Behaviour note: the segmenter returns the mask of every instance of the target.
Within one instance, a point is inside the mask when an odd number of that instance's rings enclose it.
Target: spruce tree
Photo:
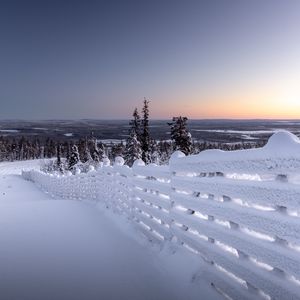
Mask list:
[[[83,162],[85,161],[85,154],[86,144],[86,140],[85,138],[81,138],[78,143],[78,149],[80,161]]]
[[[111,156],[113,160],[118,156],[119,156],[123,157],[123,153],[125,149],[123,142],[121,141],[120,143],[116,144],[113,145],[111,149]]]
[[[139,116],[137,108],[136,107],[133,113],[133,119],[129,122],[130,128],[129,132],[129,136],[126,142],[125,154],[124,155],[125,163],[130,166],[132,166],[132,165],[136,159],[141,159],[142,157],[142,152],[140,140],[140,116]]]
[[[159,165],[160,165],[161,161],[160,162],[160,157],[161,155],[159,150],[158,143],[157,144],[156,140],[152,139],[150,141],[150,153],[151,163],[153,163]]]
[[[99,143],[99,145],[97,142],[97,146],[98,148],[100,161],[103,161],[104,158],[107,158],[107,150],[104,144],[103,143]]]
[[[63,164],[61,160],[61,145],[59,144],[57,144],[57,154],[56,165],[56,169],[61,173],[63,173]]]
[[[89,139],[85,138],[84,145],[82,153],[82,157],[81,161],[84,163],[88,164],[92,162],[92,159],[91,154],[89,149],[88,140]]]
[[[130,121],[129,125],[131,126],[130,133],[134,132],[138,139],[140,139],[141,129],[141,121],[140,116],[138,112],[137,108],[135,108],[132,117],[133,115],[133,119]]]
[[[187,127],[187,117],[183,117],[179,116],[180,117],[173,117],[172,122],[167,124],[171,126],[171,137],[175,144],[175,150],[179,150],[183,152],[183,153],[187,155],[191,154],[192,150],[192,140],[191,135],[188,130]]]
[[[91,143],[91,156],[94,162],[97,164],[101,161],[100,156],[100,152],[98,148],[97,141],[96,139],[93,139]]]
[[[141,139],[142,157],[143,161],[147,164],[151,162],[150,149],[150,143],[149,124],[149,102],[145,97],[144,99],[142,113],[143,113],[142,126]]]
[[[78,147],[75,145],[73,145],[71,151],[70,157],[68,163],[68,170],[72,170],[71,171],[75,169],[76,163],[77,165],[80,161],[79,153],[78,151]]]
[[[66,157],[65,164],[65,168],[68,169],[69,162],[71,155],[71,151],[72,153],[71,148],[71,144],[69,143],[67,143],[66,148]]]

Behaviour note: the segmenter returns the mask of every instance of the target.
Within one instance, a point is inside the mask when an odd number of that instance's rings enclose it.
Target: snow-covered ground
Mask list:
[[[172,275],[186,274],[185,279],[175,280],[170,276],[166,285],[179,287],[185,281],[185,287],[178,289],[197,299],[192,291],[204,281],[232,299],[300,299],[300,280],[299,276],[300,262],[299,250],[300,230],[299,216],[300,196],[300,141],[298,137],[288,132],[283,131],[275,133],[263,148],[234,151],[207,150],[199,154],[185,157],[183,153],[177,151],[172,156],[168,166],[145,165],[138,159],[131,168],[123,165],[124,160],[118,157],[112,165],[106,165],[87,173],[77,174],[73,176],[43,173],[35,171],[23,172],[23,177],[33,182],[42,190],[62,199],[80,199],[86,203],[106,211],[105,207],[116,214],[110,217],[118,223],[123,215],[129,220],[132,227],[125,226],[125,232],[138,236],[138,230],[153,243],[164,249],[154,257],[160,260],[159,269],[164,266],[166,271],[173,267]],[[182,249],[187,249],[197,257],[192,265],[189,255],[180,253]],[[209,294],[202,294],[202,298],[211,299],[215,297],[210,289]],[[187,278],[197,280],[197,284],[188,284]],[[198,261],[205,261],[205,265]]]
[[[34,160],[30,161],[18,161],[11,163],[13,162],[1,162],[0,165],[0,175],[2,178],[2,175],[21,175],[23,169],[24,170],[29,170],[34,169],[38,170],[40,167],[40,165],[43,160]]]
[[[62,200],[53,199],[38,189],[30,182],[23,180],[20,175],[21,169],[38,168],[38,161],[30,162],[0,163],[0,299],[47,300],[71,300],[128,299],[217,299],[221,298],[214,290],[204,284],[195,275],[193,283],[190,276],[192,271],[196,275],[201,273],[201,263],[182,249],[175,254],[169,249],[160,250],[149,247],[148,243],[143,244],[126,232],[132,232],[131,226],[117,216],[97,209],[93,206],[78,201]]]

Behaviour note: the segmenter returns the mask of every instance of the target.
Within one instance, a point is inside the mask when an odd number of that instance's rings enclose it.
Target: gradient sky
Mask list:
[[[144,96],[151,101],[151,118],[169,118],[175,115],[185,115],[191,118],[300,118],[300,1],[296,0],[218,0],[196,1],[188,0],[90,1],[62,0],[58,1],[2,0],[0,6],[0,119],[18,118],[29,119],[70,118],[129,118],[135,106],[140,108]]]

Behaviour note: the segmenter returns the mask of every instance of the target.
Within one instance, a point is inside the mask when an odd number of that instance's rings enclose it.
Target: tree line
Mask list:
[[[200,141],[193,141],[192,137],[188,129],[187,123],[188,119],[182,116],[174,117],[168,124],[170,127],[170,140],[166,140],[158,141],[152,138],[149,129],[149,101],[144,98],[142,110],[140,115],[137,108],[134,109],[131,120],[129,123],[130,127],[127,139],[125,143],[121,142],[117,144],[104,144],[98,141],[93,135],[77,141],[65,141],[63,142],[49,138],[44,141],[37,139],[30,139],[23,137],[17,139],[9,137],[0,137],[0,161],[7,161],[56,158],[55,160],[48,161],[43,167],[44,171],[57,171],[61,172],[70,171],[74,173],[75,171],[85,172],[92,168],[96,168],[106,160],[113,160],[118,156],[123,157],[127,165],[132,166],[135,160],[142,159],[145,163],[166,164],[174,151],[179,150],[187,155],[192,154],[196,154],[207,149],[236,150],[257,147],[261,147],[264,143],[245,143],[229,144]]]

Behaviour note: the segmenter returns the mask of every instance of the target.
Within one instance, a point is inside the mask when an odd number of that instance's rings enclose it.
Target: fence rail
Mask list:
[[[204,152],[198,155],[186,157],[180,152],[174,153],[168,166],[143,165],[139,160],[130,168],[119,163],[113,166],[106,166],[92,172],[70,176],[49,175],[36,171],[23,172],[23,177],[34,182],[42,189],[63,199],[85,199],[90,201],[101,202],[116,212],[124,214],[153,242],[161,244],[171,242],[187,248],[204,259],[208,265],[208,271],[205,279],[217,290],[225,296],[234,299],[300,299],[300,140],[288,132],[279,132],[270,138],[269,142],[264,148],[248,150],[225,152],[214,150]]]

